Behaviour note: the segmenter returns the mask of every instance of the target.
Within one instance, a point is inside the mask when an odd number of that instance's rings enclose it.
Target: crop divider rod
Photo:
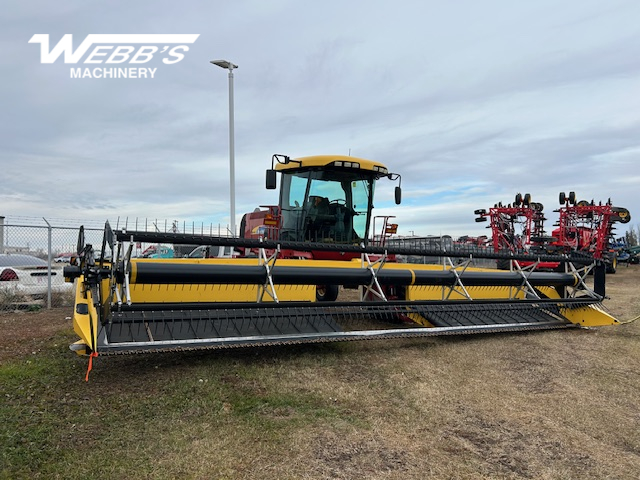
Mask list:
[[[130,284],[130,263],[134,242],[133,235],[130,239],[126,254],[124,260],[124,288],[126,300],[127,305],[131,305]]]
[[[443,257],[443,269],[446,270],[448,265],[450,267],[449,271],[451,271],[455,277],[455,283],[449,287],[448,292],[445,297],[445,287],[443,287],[443,300],[448,300],[453,292],[455,292],[463,296],[468,300],[473,300],[463,284],[461,276],[465,271],[473,262],[471,255],[468,259],[457,265],[452,262],[451,257]],[[460,272],[457,269],[462,268]]]
[[[257,297],[257,302],[261,303],[264,299],[265,294],[269,295],[277,304],[279,301],[275,289],[272,276],[272,269],[275,265],[278,256],[280,252],[280,245],[278,245],[271,256],[267,257],[266,251],[263,247],[259,249],[259,264],[265,267],[266,278],[264,284],[258,286]]]
[[[112,293],[115,293],[116,301],[119,308],[122,304],[122,296],[120,287],[118,285],[116,272],[120,261],[120,257],[122,248],[122,242],[118,241],[116,252],[115,256],[112,259],[112,270],[110,282],[111,290]]]
[[[578,269],[577,270],[573,263],[568,262],[568,266],[571,271],[578,279],[578,285],[572,287],[571,286],[572,290],[569,295],[570,298],[576,298],[578,291],[583,292],[592,298],[601,300],[603,297],[599,295],[588,286],[585,281],[588,274],[594,269],[595,263],[590,264]]]
[[[534,263],[523,268],[518,261],[512,260],[511,265],[515,267],[515,271],[520,274],[522,278],[522,282],[520,286],[516,287],[516,292],[521,291],[526,295],[528,294],[533,295],[536,299],[540,299],[540,297],[533,287],[529,281],[529,277],[537,268],[541,260],[538,258]]]
[[[362,266],[367,268],[371,275],[371,282],[362,290],[361,301],[363,301],[369,293],[386,302],[387,299],[379,283],[377,276],[377,272],[382,268],[386,261],[387,257],[387,251],[385,250],[383,255],[372,263],[368,253],[363,253],[361,257],[362,261]]]

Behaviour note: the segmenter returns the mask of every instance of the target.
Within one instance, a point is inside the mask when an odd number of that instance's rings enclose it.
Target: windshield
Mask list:
[[[285,240],[322,242],[329,243],[359,243],[367,238],[369,218],[374,185],[372,176],[360,172],[324,169],[289,173],[283,173],[281,198],[282,214],[280,239]]]

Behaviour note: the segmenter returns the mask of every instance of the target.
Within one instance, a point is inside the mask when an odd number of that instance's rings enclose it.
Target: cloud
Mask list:
[[[114,2],[103,6],[70,1],[63,6],[10,2],[0,23],[0,50],[4,58],[0,146],[0,215],[81,218],[164,218],[195,222],[229,223],[228,73],[208,62],[222,57],[240,65],[234,73],[235,148],[237,221],[243,212],[277,201],[276,193],[264,190],[264,173],[274,152],[297,156],[327,153],[349,154],[386,162],[391,171],[403,174],[403,206],[393,206],[393,182],[379,184],[376,214],[396,215],[402,233],[481,234],[484,230],[473,222],[473,210],[513,199],[516,192],[528,193],[553,210],[559,191],[574,190],[588,198],[608,198],[632,211],[638,202],[634,166],[637,161],[640,120],[638,19],[640,8],[636,2],[561,4],[549,1],[525,4],[502,1],[447,3],[407,1],[401,5],[372,0],[364,10],[360,5],[334,1],[311,4],[283,0],[276,2],[214,2],[207,5]],[[49,33],[54,43],[65,33],[73,33],[75,46],[89,33],[200,33],[200,37],[177,65],[160,65],[155,80],[70,80],[68,64],[40,65],[38,45],[26,43],[34,33]]]

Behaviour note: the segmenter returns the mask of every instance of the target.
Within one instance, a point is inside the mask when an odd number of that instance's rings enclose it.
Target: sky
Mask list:
[[[575,191],[578,199],[607,201],[629,209],[635,226],[640,182],[640,2],[633,0],[584,0],[517,2],[504,0],[412,1],[255,1],[163,2],[7,1],[0,19],[1,88],[0,171],[0,215],[16,223],[42,217],[67,224],[142,219],[221,225],[230,224],[228,72],[208,62],[224,58],[239,66],[234,72],[235,187],[236,222],[260,205],[277,204],[277,194],[264,188],[264,177],[274,152],[295,157],[319,154],[344,154],[379,161],[402,176],[403,203],[393,204],[393,182],[382,178],[377,187],[374,215],[394,215],[400,235],[483,235],[485,225],[474,222],[474,210],[513,201],[516,193],[531,193],[532,200],[544,204],[549,225],[557,218],[558,192]],[[89,34],[198,34],[178,62],[165,64],[160,50],[146,63],[105,64],[115,45],[90,59],[91,49],[75,64],[65,63],[63,54],[52,63],[41,63],[41,44],[28,42],[36,34],[49,35],[51,50],[67,33],[72,35],[74,52]],[[71,69],[119,67],[155,68],[154,78],[71,78]]]

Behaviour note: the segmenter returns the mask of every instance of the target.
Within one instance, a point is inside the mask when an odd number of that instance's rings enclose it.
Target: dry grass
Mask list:
[[[601,329],[327,345],[220,352],[208,352],[99,358],[89,383],[82,382],[86,362],[65,350],[73,338],[65,309],[52,312],[1,316],[0,394],[5,402],[0,408],[0,478],[112,478],[347,479],[502,478],[567,479],[599,478],[636,479],[640,470],[640,375],[637,368],[640,358],[640,321]],[[609,278],[607,307],[624,322],[640,314],[640,268],[633,266]]]

